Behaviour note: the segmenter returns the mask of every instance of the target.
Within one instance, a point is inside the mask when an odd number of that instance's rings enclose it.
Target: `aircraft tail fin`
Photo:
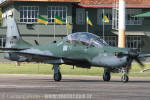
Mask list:
[[[25,41],[21,38],[20,33],[17,26],[16,22],[14,18],[8,17],[7,20],[7,26],[6,39],[6,43],[5,48],[0,49],[4,51],[9,51],[13,50],[15,51],[27,48],[29,48],[33,45]],[[19,56],[18,56],[12,52],[5,52],[5,53],[4,57],[11,60],[20,61],[21,57]]]
[[[20,39],[21,39],[19,31],[17,26],[16,23],[15,19],[13,18],[8,17],[7,22],[7,26],[6,39],[6,46],[4,47],[10,48],[15,45],[16,42]]]
[[[8,17],[7,20],[7,26],[6,39],[6,43],[5,48],[12,48],[14,46],[22,47],[22,46],[26,48],[32,45],[28,43],[21,38],[20,33],[16,24],[16,22],[14,18]]]

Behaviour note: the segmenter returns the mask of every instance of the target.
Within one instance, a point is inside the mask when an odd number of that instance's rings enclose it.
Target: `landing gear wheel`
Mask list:
[[[106,81],[110,81],[111,77],[110,72],[104,72],[103,76],[103,80]]]
[[[128,82],[129,79],[127,75],[125,73],[123,76],[122,74],[121,81],[124,82]]]
[[[60,81],[62,78],[60,71],[59,73],[54,74],[54,80],[56,81]]]

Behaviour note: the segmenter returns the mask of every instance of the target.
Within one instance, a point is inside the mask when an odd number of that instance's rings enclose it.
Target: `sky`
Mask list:
[[[5,0],[0,0],[0,2],[7,1]]]

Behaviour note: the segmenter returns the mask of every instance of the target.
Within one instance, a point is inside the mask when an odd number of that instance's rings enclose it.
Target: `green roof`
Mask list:
[[[138,14],[132,17],[150,17],[150,12],[145,12],[147,13]]]

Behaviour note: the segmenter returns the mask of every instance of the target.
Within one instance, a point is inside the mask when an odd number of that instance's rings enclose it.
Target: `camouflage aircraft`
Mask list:
[[[62,40],[58,42],[55,41],[46,45],[36,45],[34,46],[28,43],[21,38],[14,19],[12,18],[8,18],[8,24],[6,36],[6,47],[4,48],[0,48],[1,51],[2,49],[4,53],[5,51],[5,58],[6,58],[10,60],[21,62],[40,62],[48,64],[53,64],[54,76],[54,80],[59,82],[62,78],[61,73],[59,68],[61,64],[73,65],[74,66],[85,68],[90,68],[93,66],[99,67],[103,67],[104,69],[103,80],[106,81],[110,81],[111,77],[111,72],[122,72],[122,74],[121,81],[126,82],[127,82],[129,78],[128,77],[127,73],[128,73],[130,68],[133,61],[134,60],[140,64],[142,66],[144,66],[142,62],[141,62],[139,58],[144,57],[150,57],[150,54],[140,54],[134,49],[121,48],[109,46],[105,41],[98,36],[88,32],[77,32],[69,35],[65,38]]]

